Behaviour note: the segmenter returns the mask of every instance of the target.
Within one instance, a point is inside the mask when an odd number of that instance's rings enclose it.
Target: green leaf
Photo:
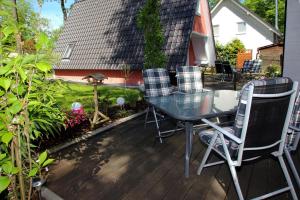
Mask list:
[[[12,170],[13,170],[13,166],[11,162],[10,161],[6,161],[8,162],[5,162],[2,166],[3,171],[7,174],[11,174]]]
[[[12,91],[16,94],[21,95],[25,92],[25,89],[23,85],[18,85],[17,87],[13,87]]]
[[[41,104],[41,102],[37,101],[30,101],[28,104],[28,106],[37,106]]]
[[[47,157],[47,152],[45,151],[39,155],[39,157],[38,161],[39,165],[42,165],[45,161]]]
[[[42,167],[48,166],[50,164],[54,162],[54,159],[48,159],[43,163]]]
[[[14,31],[14,27],[12,26],[8,26],[3,29],[3,34],[4,32],[5,37],[7,37],[13,33]]]
[[[35,138],[38,138],[41,134],[41,132],[37,130],[33,130],[33,131]]]
[[[7,147],[10,141],[11,141],[13,137],[13,133],[9,132],[6,133],[2,135],[4,136],[1,137],[1,141],[7,145]]]
[[[32,168],[29,173],[28,176],[28,177],[32,177],[36,175],[38,171],[38,168]]]
[[[9,88],[11,84],[11,80],[7,78],[2,77],[1,79],[0,77],[0,86],[5,89],[6,92]]]
[[[8,109],[10,113],[15,114],[16,114],[22,110],[22,103],[18,100],[14,102]]]
[[[25,72],[21,67],[17,67],[17,70],[21,78],[23,83],[24,83],[24,82],[27,78],[27,76]]]
[[[38,51],[45,47],[47,47],[49,41],[48,37],[45,33],[41,33],[38,38],[36,45],[36,48]]]
[[[5,152],[4,154],[0,154],[0,161],[4,159],[6,156]]]
[[[0,97],[4,95],[6,93],[2,90],[0,90]]]
[[[30,54],[25,56],[24,56],[22,61],[22,65],[35,63],[36,55],[32,55]]]
[[[11,173],[12,174],[17,174],[19,171],[20,170],[16,167],[13,167]]]
[[[0,176],[0,193],[6,189],[9,185],[10,184],[10,180],[8,176]]]
[[[52,68],[50,64],[42,62],[39,63],[38,64],[37,62],[36,67],[43,72],[47,72],[51,70]]]
[[[10,104],[11,104],[18,100],[16,96],[14,94],[10,93],[7,95],[7,103]]]
[[[0,67],[0,75],[6,74],[8,71],[12,69],[12,65],[7,65],[4,67]]]

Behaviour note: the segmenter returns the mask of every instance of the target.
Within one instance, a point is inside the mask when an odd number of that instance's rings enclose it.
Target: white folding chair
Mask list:
[[[173,91],[173,87],[171,86],[169,74],[167,70],[162,68],[157,68],[153,69],[147,69],[143,71],[144,89],[145,97],[153,97],[166,96],[171,95]],[[145,124],[154,122],[156,126],[157,132],[157,136],[155,136],[159,139],[160,143],[163,143],[163,138],[173,135],[176,130],[181,130],[176,127],[175,129],[162,131],[160,126],[160,122],[165,119],[165,116],[157,111],[153,106],[149,105],[146,111],[145,122]],[[148,117],[150,112],[153,114],[154,120],[152,121],[148,121]]]

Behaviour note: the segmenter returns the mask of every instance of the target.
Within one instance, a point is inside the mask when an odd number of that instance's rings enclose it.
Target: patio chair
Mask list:
[[[238,107],[235,121],[232,127],[220,127],[204,118],[202,121],[212,127],[214,130],[207,130],[199,132],[200,140],[209,146],[197,171],[199,176],[203,169],[202,168],[224,163],[226,161],[229,167],[238,196],[240,200],[244,199],[237,176],[236,167],[240,167],[245,161],[249,161],[269,155],[277,157],[287,182],[289,186],[256,198],[258,199],[264,199],[278,194],[283,192],[290,191],[294,200],[298,199],[283,158],[283,153],[285,145],[285,140],[289,123],[293,109],[298,83],[292,81],[288,78],[278,78],[276,79],[254,80],[245,85],[242,90]],[[212,150],[226,160],[210,163],[206,163],[211,151]]]
[[[217,77],[220,78],[221,81],[224,81],[225,74],[224,74],[225,72],[222,61],[218,60],[216,60],[215,63],[215,68]]]
[[[170,79],[169,75],[167,70],[162,68],[158,68],[156,69],[147,69],[143,71],[144,88],[145,98],[149,97],[166,96],[170,95],[173,91],[173,87],[171,86]],[[159,139],[160,143],[163,143],[162,137],[168,137],[170,132],[174,132],[174,130],[161,131],[160,128],[159,122],[165,119],[165,116],[157,111],[154,107],[149,105],[146,110],[145,123],[145,127],[147,123],[155,122],[157,131],[157,138]],[[154,121],[148,121],[148,118],[149,112],[152,112],[154,119]]]
[[[250,71],[253,66],[253,61],[251,60],[245,60],[243,64],[243,68],[242,66],[241,71],[243,73],[246,73]]]
[[[235,73],[235,69],[231,68],[233,67],[231,66],[229,61],[223,61],[223,66],[225,73],[227,76],[228,80],[232,81],[234,80],[234,76],[236,72]]]
[[[295,178],[299,188],[300,188],[300,180],[299,175],[293,162],[290,152],[296,151],[299,143],[300,137],[300,92],[295,102],[292,118],[291,119],[287,137],[286,144],[284,151],[286,157],[289,165],[293,174]]]
[[[177,82],[178,92],[187,93],[191,93],[202,92],[203,90],[203,86],[201,76],[201,71],[199,67],[197,66],[179,66],[181,67],[177,67],[176,70]]]
[[[255,74],[261,73],[261,62],[263,62],[259,59],[254,60],[252,62],[252,66],[249,71],[251,73],[257,73]]]

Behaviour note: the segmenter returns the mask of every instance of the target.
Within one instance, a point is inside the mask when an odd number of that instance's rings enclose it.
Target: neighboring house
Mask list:
[[[252,49],[252,59],[256,59],[257,49],[259,47],[276,43],[282,34],[274,27],[262,19],[244,6],[237,0],[220,0],[217,5],[213,8],[211,12],[213,28],[214,35],[215,41],[220,43],[224,45],[229,42],[236,38],[242,41],[246,49]]]
[[[300,33],[300,25],[299,21],[300,17],[300,1],[298,0],[287,0],[286,11],[286,24],[285,33],[284,54],[283,75],[289,77],[290,77],[294,80],[300,82],[300,41],[299,37]]]
[[[122,69],[125,63],[133,68],[127,81],[128,84],[138,84],[142,82],[141,70],[143,69],[143,32],[137,29],[136,22],[137,13],[144,4],[146,0],[116,0],[112,1],[104,0],[79,0],[74,4],[63,31],[57,43],[56,51],[60,54],[62,58],[59,64],[54,67],[56,77],[61,78],[75,80],[81,80],[82,77],[88,74],[98,72],[107,76],[108,78],[105,83],[121,84],[124,83],[124,73]],[[212,65],[215,60],[215,53],[210,14],[207,0],[161,0],[161,21],[165,38],[164,51],[167,57],[167,61],[166,68],[171,71],[175,71],[176,66],[205,64]]]
[[[282,67],[283,55],[283,43],[276,43],[278,44],[273,44],[257,48],[259,57],[262,61],[262,66],[263,70],[267,67],[271,65],[277,65]]]

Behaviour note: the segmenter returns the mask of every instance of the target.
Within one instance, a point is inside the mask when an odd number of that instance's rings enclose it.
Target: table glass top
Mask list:
[[[175,93],[169,96],[153,97],[147,98],[147,101],[154,106],[171,117],[179,120],[190,121],[195,121],[204,118],[214,117],[219,115],[233,113],[235,112],[238,104],[239,92],[230,90],[217,90],[213,91],[205,91],[200,93],[190,94]]]

